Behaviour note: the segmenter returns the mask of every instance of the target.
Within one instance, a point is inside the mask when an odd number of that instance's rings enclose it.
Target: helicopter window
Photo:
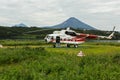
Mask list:
[[[48,39],[50,36],[47,36]]]
[[[50,37],[52,36],[47,36],[48,39],[52,38]]]
[[[50,38],[50,36],[47,36],[47,38]]]
[[[67,40],[70,41],[70,39]]]
[[[65,34],[73,36],[76,36],[76,33],[74,32],[70,32],[66,31]]]

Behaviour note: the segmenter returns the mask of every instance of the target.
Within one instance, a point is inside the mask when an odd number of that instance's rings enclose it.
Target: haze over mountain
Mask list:
[[[28,27],[28,26],[22,23],[18,24],[17,24],[11,27]]]
[[[97,29],[81,21],[74,17],[72,17],[68,19],[60,24],[52,26],[49,27],[52,28],[65,28],[70,27],[74,29],[84,29],[91,30],[95,30]]]

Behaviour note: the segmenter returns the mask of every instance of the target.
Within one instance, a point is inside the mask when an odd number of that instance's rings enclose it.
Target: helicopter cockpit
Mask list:
[[[52,36],[48,35],[46,35],[45,39],[44,37],[45,41],[46,42],[50,42],[52,38]]]
[[[78,35],[73,31],[66,31],[65,34],[73,36],[74,36]]]
[[[60,35],[56,34],[48,34],[48,36],[47,34],[45,38],[44,38],[46,42],[52,42],[50,41],[57,38],[55,37]]]

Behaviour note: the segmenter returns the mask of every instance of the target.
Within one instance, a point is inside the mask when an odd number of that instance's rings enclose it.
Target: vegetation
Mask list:
[[[12,40],[8,39],[6,40],[0,40],[0,43],[4,46],[22,46],[35,45],[45,45],[46,43],[44,41],[40,40]]]
[[[0,39],[43,39],[46,35],[51,33],[55,30],[60,30],[58,29],[49,29],[34,27],[4,27],[0,26]],[[87,33],[101,35],[108,35],[112,32],[110,31],[103,31],[95,30],[97,31],[93,30],[89,30],[85,31],[81,30],[75,30],[75,31],[83,33]],[[112,39],[116,39],[116,40],[120,39],[120,33],[116,32],[115,35],[116,36]]]
[[[110,43],[100,43],[102,44],[94,43],[86,43],[82,45],[79,46],[79,48],[67,48],[63,47],[59,48],[53,48],[40,41],[28,41],[24,40],[20,41],[21,40],[15,41],[9,40],[1,40],[0,43],[3,43],[4,47],[2,48],[0,48],[0,80],[119,80],[120,70],[120,43]],[[78,57],[77,55],[79,51],[84,51],[82,52],[86,55],[83,57]],[[21,43],[21,47],[20,45]]]

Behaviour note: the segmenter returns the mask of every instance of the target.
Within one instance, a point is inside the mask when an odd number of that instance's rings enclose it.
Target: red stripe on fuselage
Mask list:
[[[73,38],[71,39],[62,39],[59,41],[65,41],[78,42],[85,41],[85,38]],[[56,42],[56,39],[52,39],[51,42]]]
[[[90,34],[87,38],[94,39],[99,38],[97,37],[99,36],[95,35]]]
[[[83,37],[91,39],[95,39],[99,37],[97,35],[89,34],[80,34],[75,37],[80,38],[82,38]]]

